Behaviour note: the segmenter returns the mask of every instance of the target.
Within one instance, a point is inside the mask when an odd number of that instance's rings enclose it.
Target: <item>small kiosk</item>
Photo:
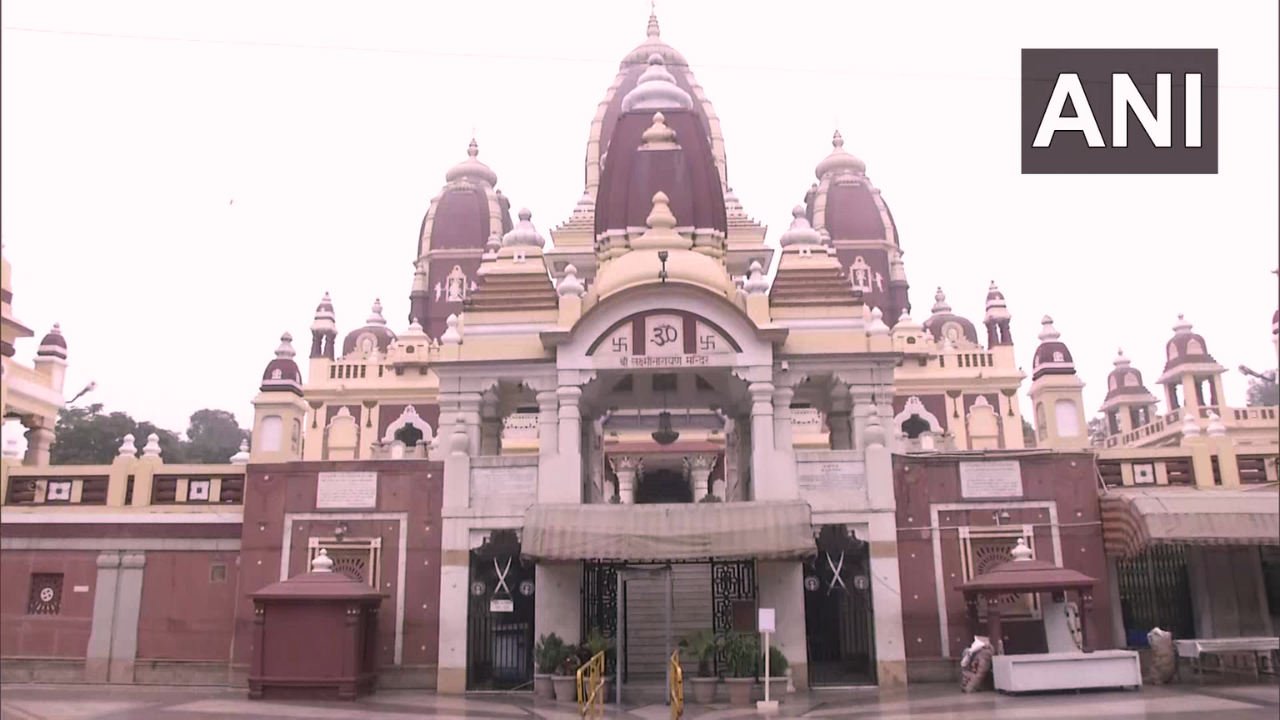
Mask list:
[[[972,635],[981,635],[979,608],[986,610],[986,629],[992,648],[992,672],[996,691],[1011,693],[1121,687],[1140,688],[1142,682],[1138,654],[1130,650],[1092,650],[1092,590],[1097,581],[1079,572],[1032,559],[1032,552],[1021,538],[1012,553],[1014,559],[957,587],[964,594]],[[1047,593],[1065,598],[1066,593],[1074,593],[1079,600],[1080,625],[1079,650],[1019,655],[1004,655],[999,599],[1012,593]]]
[[[312,562],[311,571],[269,586],[251,596],[254,601],[254,643],[249,680],[249,697],[351,699],[372,692],[376,679],[376,633],[378,610],[385,595],[359,581],[332,571],[333,563],[323,548]]]

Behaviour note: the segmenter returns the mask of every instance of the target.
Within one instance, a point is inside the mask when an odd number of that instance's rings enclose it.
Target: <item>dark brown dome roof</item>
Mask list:
[[[724,197],[709,137],[701,126],[696,112],[674,109],[661,111],[663,123],[675,133],[675,143],[644,147],[644,133],[654,126],[655,111],[647,110],[624,113],[618,120],[603,168],[595,205],[595,233],[645,226],[656,192],[663,192],[671,199],[670,208],[677,221],[677,226],[719,230],[727,233],[727,220]]]
[[[1128,358],[1120,351],[1114,363],[1116,368],[1108,374],[1108,391],[1104,401],[1108,401],[1114,398],[1130,395],[1135,396],[1151,396],[1150,392],[1144,385],[1142,376],[1140,371],[1132,367]]]
[[[371,313],[366,321],[366,325],[348,333],[343,342],[343,357],[352,353],[363,346],[365,338],[369,338],[371,341],[369,349],[376,348],[379,353],[386,353],[390,344],[396,340],[396,334],[387,327],[386,322],[382,315],[382,308],[380,300],[375,300]]]
[[[1041,343],[1037,348],[1033,357],[1033,368],[1032,377],[1033,381],[1045,375],[1072,375],[1076,374],[1073,357],[1065,344],[1059,340],[1060,335],[1053,325],[1052,318],[1046,315],[1042,320],[1043,329],[1039,335]]]
[[[1174,327],[1175,334],[1166,344],[1166,353],[1167,361],[1163,371],[1167,372],[1178,365],[1192,363],[1217,363],[1207,350],[1207,344],[1202,336],[1193,332],[1191,323],[1185,320],[1184,315],[1178,314],[1178,321]]]
[[[949,325],[958,327],[960,335],[976,344],[979,343],[976,328],[972,322],[961,316],[954,314],[951,307],[946,301],[945,295],[939,286],[935,294],[935,303],[932,309],[932,314],[921,326],[932,335],[935,340],[940,343],[947,335],[946,330]]]
[[[41,341],[38,349],[36,355],[43,357],[57,357],[65,360],[67,357],[67,347],[65,339],[60,330],[60,324],[55,323],[49,333],[44,336]]]
[[[276,357],[268,363],[264,371],[260,391],[265,392],[290,392],[302,396],[302,378],[300,370],[294,359],[295,353],[291,344],[292,338],[290,334],[286,332],[281,337],[281,344],[275,352]]]

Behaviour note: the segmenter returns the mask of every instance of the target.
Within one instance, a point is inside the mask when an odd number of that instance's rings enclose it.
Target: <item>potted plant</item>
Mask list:
[[[567,649],[564,642],[554,632],[549,635],[542,635],[535,646],[535,665],[537,671],[534,676],[536,697],[550,700],[555,698],[554,689],[552,678],[563,658]]]
[[[615,655],[613,643],[602,635],[598,629],[591,630],[583,647],[585,658],[583,662],[589,662],[597,653],[605,652],[605,662],[602,692],[606,703],[612,696],[613,678]]]
[[[680,646],[686,650],[690,658],[697,662],[696,677],[689,678],[693,691],[694,702],[700,704],[710,704],[714,702],[719,678],[714,675],[712,669],[712,661],[722,644],[721,640],[710,629],[702,629],[681,640]]]
[[[769,676],[763,681],[769,683],[770,700],[776,700],[786,693],[788,680],[786,676],[789,665],[789,661],[781,649],[774,645],[770,644],[769,649]],[[759,674],[761,678],[765,678],[765,669],[763,659],[763,653],[759,653]]]
[[[555,700],[562,702],[577,702],[577,691],[576,674],[581,662],[573,647],[565,647],[562,658],[552,679],[555,693]]]
[[[759,662],[760,649],[758,640],[754,634],[732,633],[726,640],[724,644],[728,674],[725,680],[728,689],[730,704],[736,706],[746,706],[750,704],[752,691]]]

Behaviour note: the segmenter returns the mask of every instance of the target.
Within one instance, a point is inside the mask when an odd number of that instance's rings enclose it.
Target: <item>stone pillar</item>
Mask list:
[[[868,388],[861,386],[850,386],[848,392],[852,409],[851,414],[851,449],[858,450],[865,450],[865,444],[862,439],[867,417],[871,410],[872,393]]]
[[[581,584],[583,573],[581,564],[577,562],[560,562],[556,563],[538,562],[535,567],[535,599],[534,637],[554,633],[570,644],[581,642],[581,611],[582,607]]]
[[[557,392],[559,402],[558,417],[558,460],[559,468],[554,480],[557,485],[557,495],[561,502],[579,503],[583,500],[582,457],[582,425],[581,412],[579,404],[582,393],[581,388],[574,386],[561,386]]]
[[[752,481],[751,494],[742,499],[767,499],[770,494],[769,488],[774,452],[774,412],[773,401],[774,385],[768,382],[752,382],[749,386],[749,392],[752,400],[751,419],[751,445]]]
[[[850,410],[851,406],[850,396],[845,386],[837,385],[831,392],[831,408],[828,414],[828,422],[833,450],[847,450],[852,449],[852,431]]]
[[[807,642],[802,562],[797,561],[757,561],[758,603],[760,607],[774,608],[776,630],[770,640],[771,644],[777,646],[788,658],[796,688],[802,690],[808,687]]]
[[[478,393],[459,393],[458,398],[458,419],[465,429],[468,440],[468,456],[475,457],[480,456],[481,438],[481,420],[480,411],[483,397]]]
[[[112,627],[109,681],[113,683],[134,683],[134,668],[137,651],[137,639],[142,597],[143,580],[146,558],[143,552],[129,552],[121,557],[114,617]]]
[[[556,391],[537,392],[537,401],[539,405],[539,454],[543,457],[554,456],[558,454],[558,396]]]
[[[451,694],[460,695],[466,692],[467,654],[467,626],[469,591],[470,554],[467,544],[467,531],[464,523],[446,519],[443,529],[445,546],[441,552],[442,561],[440,582],[437,681],[436,693],[444,695]],[[451,532],[450,525],[456,525],[459,531]]]
[[[50,462],[50,451],[54,438],[54,431],[42,426],[43,418],[35,421],[40,424],[29,428],[25,434],[28,444],[23,464],[27,466],[47,466]]]
[[[94,591],[94,600],[91,629],[86,652],[85,681],[92,683],[104,683],[108,681],[110,667],[112,636],[112,629],[120,570],[121,557],[118,552],[101,552],[97,558],[97,573]]]
[[[790,406],[794,395],[794,390],[789,387],[776,387],[773,393],[774,443],[775,449],[781,452],[790,452],[793,447]]]
[[[898,556],[897,527],[893,512],[876,512],[871,515],[867,530],[870,547],[870,570],[871,597],[876,625],[874,635],[878,682],[881,688],[904,687],[907,681],[901,577]],[[944,657],[949,646],[943,638]]]
[[[615,455],[608,458],[618,481],[618,496],[620,504],[633,504],[635,487],[638,474],[642,471],[643,459],[637,456]]]
[[[692,481],[694,502],[700,502],[709,492],[709,478],[719,456],[711,454],[695,455],[684,458],[684,463]]]
[[[500,438],[502,427],[502,421],[499,411],[499,397],[495,391],[491,390],[484,394],[481,406],[481,429],[480,456],[493,456],[500,454]]]

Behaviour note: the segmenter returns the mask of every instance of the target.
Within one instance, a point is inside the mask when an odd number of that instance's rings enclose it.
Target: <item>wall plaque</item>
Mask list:
[[[834,462],[797,462],[797,480],[801,488],[810,490],[826,492],[865,492],[866,484],[865,469],[862,463],[850,461],[838,461]]]
[[[377,508],[377,472],[323,472],[318,474],[316,509]]]
[[[537,466],[525,465],[508,467],[473,468],[471,472],[470,495],[470,503],[472,507],[481,506],[492,508],[508,508],[522,511],[535,502],[537,493]]]
[[[1022,498],[1024,493],[1019,461],[998,461],[996,462],[959,462],[962,497],[967,498]]]

